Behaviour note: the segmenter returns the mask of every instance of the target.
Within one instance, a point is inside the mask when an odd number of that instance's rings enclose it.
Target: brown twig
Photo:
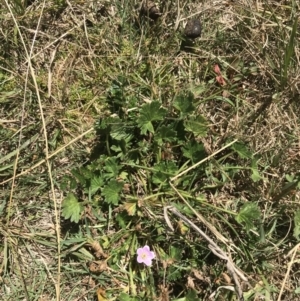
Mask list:
[[[228,270],[232,277],[235,284],[235,289],[237,294],[240,301],[244,301],[242,289],[239,280],[240,277],[244,282],[248,282],[248,281],[244,274],[237,268],[235,266],[233,262],[229,256],[205,233],[197,226],[186,217],[180,213],[177,209],[172,206],[168,206],[164,208],[164,215],[167,225],[173,230],[172,226],[167,213],[169,211],[184,221],[188,225],[201,235],[208,243],[209,248],[215,255],[221,259],[226,261],[227,263],[226,265]]]

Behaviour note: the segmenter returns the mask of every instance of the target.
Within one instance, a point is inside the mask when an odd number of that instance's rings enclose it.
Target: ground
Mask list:
[[[117,300],[124,301],[147,300],[171,301],[215,300],[300,300],[299,270],[300,211],[299,206],[300,130],[299,83],[300,73],[299,28],[299,4],[295,1],[178,1],[143,2],[134,0],[88,1],[40,0],[30,1],[4,0],[0,9],[0,237],[0,300],[78,301],[85,300]],[[201,22],[201,36],[186,37],[185,26],[192,18]],[[137,249],[146,247],[151,249],[151,265],[137,262]]]

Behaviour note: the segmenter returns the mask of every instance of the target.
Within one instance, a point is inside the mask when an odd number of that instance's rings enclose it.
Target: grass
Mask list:
[[[97,2],[67,1],[4,1],[0,9],[0,146],[0,239],[0,300],[99,300],[117,300],[124,301],[147,300],[173,301],[212,300],[299,300],[299,235],[300,231],[299,190],[299,74],[299,4],[295,1],[248,1],[228,2],[166,1],[156,2],[162,15],[155,21],[140,13],[139,2],[133,0]],[[193,42],[184,42],[183,29],[188,18],[200,17],[202,25],[202,36]],[[150,268],[136,262],[136,250],[147,244],[157,255]]]

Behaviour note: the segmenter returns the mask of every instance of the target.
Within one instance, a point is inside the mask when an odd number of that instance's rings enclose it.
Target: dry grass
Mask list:
[[[75,167],[86,164],[97,142],[92,129],[96,120],[111,113],[106,103],[107,95],[114,81],[124,78],[130,83],[123,93],[139,105],[157,98],[166,106],[175,93],[189,89],[196,97],[198,111],[207,118],[210,127],[208,135],[202,140],[208,153],[212,154],[219,150],[228,138],[237,139],[247,144],[258,159],[257,164],[263,177],[259,184],[249,181],[249,170],[245,169],[240,180],[226,183],[221,189],[205,190],[206,202],[235,212],[240,203],[251,200],[258,202],[263,210],[263,222],[266,226],[265,241],[259,246],[253,245],[251,250],[241,246],[242,254],[238,259],[245,266],[249,265],[242,261],[251,259],[248,276],[253,287],[247,289],[249,294],[256,292],[249,300],[300,300],[295,291],[299,286],[297,242],[293,235],[293,214],[299,206],[298,183],[288,186],[287,176],[297,176],[300,168],[299,80],[300,76],[299,21],[295,39],[291,41],[294,23],[299,16],[299,4],[295,1],[203,1],[161,1],[162,16],[155,22],[139,18],[138,1],[104,1],[100,4],[92,1],[37,1],[5,1],[0,10],[0,179],[1,185],[0,202],[0,295],[2,300],[93,300],[97,287],[110,285],[112,297],[131,289],[126,255],[118,262],[120,270],[108,269],[96,276],[91,274],[87,262],[95,259],[94,250],[89,247],[87,236],[80,228],[60,219],[61,202],[67,192],[59,188],[60,180]],[[203,26],[203,33],[191,52],[180,51],[182,30],[187,18],[200,15]],[[100,228],[91,230],[90,236],[115,241],[114,250],[108,250],[109,256],[114,256],[126,239],[126,233]],[[227,85],[220,86],[216,83],[214,67],[218,63]],[[243,232],[237,237],[227,229],[223,235],[243,245]],[[220,217],[208,211],[217,228],[225,223]],[[204,277],[215,277],[206,271],[201,271],[202,283],[211,282]],[[162,287],[160,300],[168,301]],[[290,48],[294,50],[289,61],[287,54]],[[216,164],[216,173],[224,169]]]

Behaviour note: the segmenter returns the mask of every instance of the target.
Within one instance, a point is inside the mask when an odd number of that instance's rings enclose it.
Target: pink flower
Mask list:
[[[221,73],[220,68],[218,64],[215,64],[214,69],[215,73],[218,73],[216,74],[221,75]]]
[[[137,251],[137,262],[139,263],[143,263],[148,266],[151,266],[152,262],[152,261],[155,257],[155,253],[152,251],[150,251],[150,249],[148,245],[146,245],[142,248],[138,248]]]
[[[218,75],[220,76],[216,76],[216,78],[217,82],[222,86],[227,84],[226,83],[223,77],[221,76],[223,75]]]
[[[223,77],[221,73],[221,72],[220,68],[218,64],[215,64],[214,68],[214,72],[217,74],[216,79],[216,80],[221,86],[226,85],[226,82]]]

